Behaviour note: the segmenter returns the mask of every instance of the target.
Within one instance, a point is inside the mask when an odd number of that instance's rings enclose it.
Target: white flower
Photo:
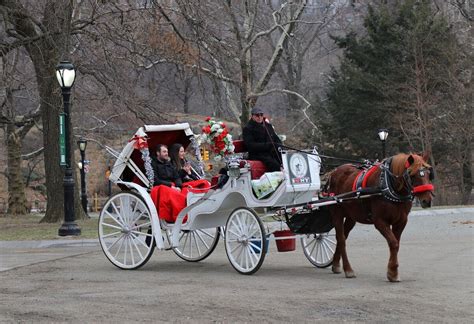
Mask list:
[[[217,124],[212,125],[211,130],[211,132],[214,132],[221,128],[221,127],[220,125],[216,123]]]
[[[222,160],[222,156],[220,155],[216,155],[214,158],[215,161],[221,161]]]
[[[219,134],[223,132],[224,130],[221,128],[217,130],[218,135]]]
[[[232,140],[232,135],[231,134],[227,134],[226,137],[227,140],[231,142]]]
[[[236,147],[232,144],[228,146],[228,151],[233,152],[234,152],[235,148]]]
[[[207,136],[206,134],[202,134],[198,139],[198,140],[200,143],[208,141],[207,140]]]

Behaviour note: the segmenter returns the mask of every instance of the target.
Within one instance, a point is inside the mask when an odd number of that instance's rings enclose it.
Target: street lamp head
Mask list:
[[[61,61],[56,67],[56,76],[59,83],[62,89],[67,89],[72,87],[74,83],[75,79],[75,69],[73,64],[68,61]]]
[[[77,142],[79,148],[81,152],[84,152],[86,150],[87,144],[87,140],[81,137]]]
[[[389,134],[387,129],[379,129],[378,132],[379,139],[383,142],[387,139],[388,135]]]

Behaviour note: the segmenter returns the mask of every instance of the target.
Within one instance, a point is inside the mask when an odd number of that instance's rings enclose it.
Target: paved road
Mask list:
[[[355,322],[447,322],[466,323],[474,321],[474,208],[458,210],[419,212],[412,214],[402,239],[400,258],[401,283],[393,284],[386,281],[385,274],[388,252],[384,239],[370,226],[357,225],[348,243],[348,253],[357,275],[356,279],[346,279],[341,275],[333,275],[329,269],[317,269],[311,266],[299,248],[294,252],[278,253],[273,245],[261,269],[254,276],[243,276],[236,273],[228,262],[221,242],[209,259],[199,263],[188,263],[180,260],[171,252],[156,252],[147,265],[137,271],[125,271],[117,269],[106,260],[98,246],[86,241],[74,241],[24,243],[1,243],[0,265],[5,271],[0,272],[0,322],[129,322],[133,321],[222,322]]]

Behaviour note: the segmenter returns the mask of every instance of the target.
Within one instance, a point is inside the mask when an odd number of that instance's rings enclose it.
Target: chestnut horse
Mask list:
[[[427,164],[428,154],[422,156],[414,154],[399,154],[384,160],[370,169],[362,170],[353,165],[346,164],[337,168],[330,173],[326,190],[330,193],[336,195],[353,191],[359,191],[363,194],[364,187],[374,189],[379,194],[366,199],[356,199],[336,205],[330,206],[331,216],[336,232],[337,245],[334,255],[332,269],[333,273],[341,273],[340,260],[341,256],[346,278],[354,278],[355,274],[348,260],[345,242],[350,232],[357,222],[374,225],[387,241],[390,249],[390,256],[388,264],[387,277],[390,282],[400,282],[398,271],[398,254],[401,235],[407,223],[409,213],[412,207],[413,198],[418,198],[423,208],[430,207],[434,188],[431,182],[434,178],[433,169]]]

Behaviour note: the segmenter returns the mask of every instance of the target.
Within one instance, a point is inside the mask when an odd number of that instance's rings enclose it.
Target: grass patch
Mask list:
[[[58,230],[60,227],[62,222],[54,223],[39,223],[43,215],[29,214],[30,215],[18,216],[8,216],[8,215],[0,217],[0,240],[6,241],[19,240],[46,240],[63,239],[64,237],[58,236]],[[98,219],[96,218],[76,221],[81,230],[81,235],[76,237],[70,237],[77,239],[93,239],[98,238]]]

